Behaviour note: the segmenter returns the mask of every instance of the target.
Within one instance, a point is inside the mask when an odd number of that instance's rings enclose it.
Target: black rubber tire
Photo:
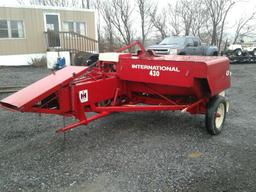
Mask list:
[[[214,56],[218,56],[218,52],[214,52],[213,55]]]
[[[94,54],[90,53],[89,53],[81,51],[77,53],[76,53],[74,57],[74,65],[77,66],[87,66],[87,59]]]
[[[241,49],[236,49],[235,51],[235,55],[238,56],[242,56],[243,53]]]
[[[254,49],[252,53],[253,56],[256,56],[256,49]]]
[[[205,123],[207,131],[212,135],[216,135],[220,134],[224,126],[225,118],[226,118],[226,114],[227,104],[225,98],[222,96],[218,95],[210,99],[210,100],[207,105],[207,109],[205,119]],[[221,126],[217,128],[215,119],[219,117],[216,117],[217,110],[221,103],[222,104],[224,105],[224,117]]]

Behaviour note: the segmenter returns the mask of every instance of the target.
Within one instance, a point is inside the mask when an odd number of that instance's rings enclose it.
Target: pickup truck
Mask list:
[[[153,45],[148,47],[147,50],[152,50],[155,54],[174,55],[194,55],[213,56],[217,56],[218,54],[218,48],[215,46],[209,46],[203,45],[198,37],[190,36],[171,36],[166,38],[158,44],[157,45]]]

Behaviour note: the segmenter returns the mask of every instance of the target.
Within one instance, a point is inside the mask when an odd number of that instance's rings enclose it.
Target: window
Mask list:
[[[74,22],[64,22],[64,29],[65,31],[74,32]]]
[[[8,38],[8,25],[6,20],[0,20],[0,38]]]
[[[73,32],[74,32],[78,33],[82,35],[86,35],[86,29],[85,22],[73,22],[67,21],[69,22],[64,22],[63,25],[64,31]]]
[[[81,22],[77,22],[76,25],[76,32],[82,35],[85,35],[85,23]]]
[[[10,21],[11,37],[14,38],[24,38],[24,31],[23,22],[21,21]]]
[[[0,20],[0,38],[24,38],[24,28],[23,21],[11,20]]]
[[[191,38],[187,38],[186,43],[186,45],[192,47],[190,46],[194,46],[194,43],[192,39]]]
[[[195,38],[193,39],[194,43],[194,47],[198,47],[200,45],[199,41],[200,43],[199,39]]]

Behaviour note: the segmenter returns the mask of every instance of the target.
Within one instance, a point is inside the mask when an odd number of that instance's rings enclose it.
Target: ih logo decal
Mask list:
[[[83,90],[79,91],[79,98],[81,103],[87,102],[88,100],[88,90],[86,89],[87,90]]]

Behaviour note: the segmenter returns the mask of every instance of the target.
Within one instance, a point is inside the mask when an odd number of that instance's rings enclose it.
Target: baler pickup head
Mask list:
[[[43,108],[47,108],[47,106],[53,109],[53,108],[58,109],[60,101],[55,100],[55,107],[54,104],[54,98],[53,100],[54,95],[59,94],[59,90],[66,88],[75,78],[80,76],[87,71],[87,67],[73,67],[71,66],[55,72],[40,80],[26,87],[4,99],[0,101],[0,103],[3,107],[11,110],[15,110],[23,112],[31,112],[35,111],[38,106],[45,104]],[[49,103],[46,102],[49,101]],[[60,98],[55,98],[58,99]]]

